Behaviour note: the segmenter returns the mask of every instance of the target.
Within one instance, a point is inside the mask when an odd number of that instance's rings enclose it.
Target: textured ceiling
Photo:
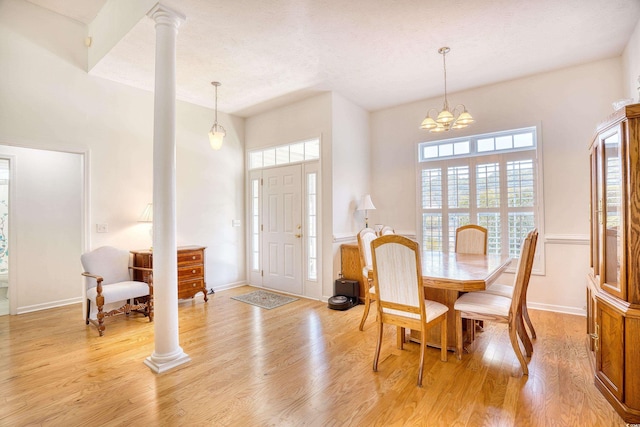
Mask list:
[[[447,56],[447,80],[449,93],[620,55],[640,18],[640,0],[632,0],[266,0],[171,0],[164,3],[187,16],[180,28],[177,41],[177,95],[179,99],[213,108],[214,89],[209,82],[216,80],[223,84],[219,89],[219,110],[244,117],[324,91],[335,91],[370,111],[440,95],[443,91],[442,56],[436,52],[440,46],[451,46],[451,52]],[[153,90],[155,30],[151,19],[144,17],[93,70],[91,74],[148,90]],[[106,0],[29,0],[34,3],[86,23],[90,23]]]

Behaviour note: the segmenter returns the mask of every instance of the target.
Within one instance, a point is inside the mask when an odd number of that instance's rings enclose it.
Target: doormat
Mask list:
[[[230,298],[233,299],[267,309],[273,309],[291,302],[298,300],[298,298],[291,297],[282,295],[260,290],[246,294],[232,297]]]

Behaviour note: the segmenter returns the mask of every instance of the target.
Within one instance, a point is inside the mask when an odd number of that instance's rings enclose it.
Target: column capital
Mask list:
[[[182,22],[186,20],[186,16],[183,14],[161,3],[156,3],[154,7],[147,13],[147,16],[152,19],[158,24],[173,25],[177,29]]]

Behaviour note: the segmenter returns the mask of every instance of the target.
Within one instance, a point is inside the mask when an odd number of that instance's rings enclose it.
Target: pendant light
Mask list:
[[[444,102],[442,110],[438,113],[435,119],[431,117],[431,111],[438,112],[435,108],[430,109],[427,114],[420,127],[422,129],[426,129],[432,132],[439,132],[448,131],[451,129],[459,129],[464,128],[475,121],[462,103],[458,105],[450,112],[447,97],[446,72],[446,54],[450,51],[450,47],[443,47],[437,50],[443,57],[444,81]]]
[[[226,134],[224,127],[218,124],[217,117],[217,88],[222,84],[219,82],[214,82],[216,81],[210,83],[215,87],[215,119],[214,123],[209,132],[209,137],[211,148],[214,150],[219,150],[222,146],[224,138]]]

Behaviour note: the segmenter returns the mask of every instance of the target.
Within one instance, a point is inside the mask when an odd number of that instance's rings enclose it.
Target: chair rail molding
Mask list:
[[[333,235],[333,243],[339,244],[344,243],[357,243],[357,233],[350,232],[348,233],[337,233]],[[402,231],[396,230],[395,235],[401,235],[408,238],[413,240],[417,240],[417,236],[415,231]]]
[[[551,244],[574,245],[590,245],[590,240],[589,235],[583,234],[546,234],[544,239],[545,244]]]

